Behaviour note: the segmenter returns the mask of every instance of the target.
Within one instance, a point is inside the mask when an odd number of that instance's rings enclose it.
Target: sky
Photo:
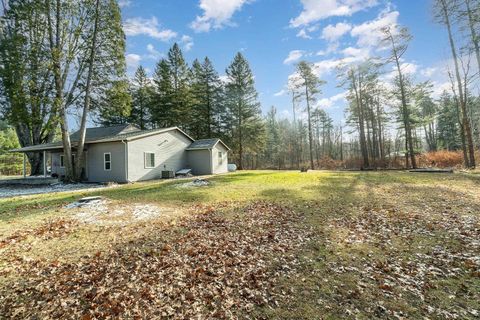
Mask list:
[[[386,55],[386,51],[379,45],[379,30],[382,26],[399,24],[408,28],[414,37],[402,61],[402,69],[419,81],[431,80],[434,87],[434,95],[439,95],[448,84],[445,74],[445,63],[450,58],[446,32],[441,26],[435,23],[431,11],[431,0],[396,0],[391,1],[375,0],[121,0],[124,28],[127,38],[126,58],[130,77],[139,65],[144,66],[151,75],[158,60],[166,55],[173,43],[179,43],[189,64],[196,58],[201,59],[207,56],[212,60],[220,76],[225,76],[225,70],[237,52],[242,52],[248,60],[253,71],[262,109],[265,114],[274,105],[280,118],[292,118],[291,99],[286,89],[289,76],[295,72],[295,64],[304,59],[315,65],[317,75],[327,82],[322,88],[322,92],[316,106],[326,110],[336,123],[340,123],[345,115],[345,88],[339,88],[335,68],[340,62],[355,63],[369,57]],[[391,76],[388,72],[382,77],[387,81]]]

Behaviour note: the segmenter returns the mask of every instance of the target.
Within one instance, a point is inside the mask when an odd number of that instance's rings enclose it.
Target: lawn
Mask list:
[[[244,171],[209,178],[209,186],[192,187],[184,180],[146,182],[99,190],[27,196],[0,200],[0,318],[175,318],[360,319],[385,318],[474,319],[480,317],[480,176],[469,174],[429,174],[398,172],[344,172]],[[100,194],[105,199],[98,207],[69,209],[64,207],[82,197]]]

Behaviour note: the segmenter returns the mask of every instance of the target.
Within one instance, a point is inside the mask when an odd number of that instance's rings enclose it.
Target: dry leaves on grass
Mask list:
[[[360,298],[368,288],[376,287],[382,292],[383,300],[401,300],[411,296],[413,300],[421,309],[421,314],[448,319],[457,319],[475,317],[480,314],[478,308],[467,307],[461,301],[480,301],[480,294],[477,290],[480,277],[480,219],[473,215],[464,215],[448,210],[438,213],[404,213],[390,209],[368,209],[353,217],[346,216],[332,220],[331,230],[346,230],[346,235],[334,237],[330,244],[330,248],[335,251],[338,245],[348,248],[363,247],[375,248],[381,252],[381,258],[371,252],[353,263],[349,258],[339,257],[328,265],[331,272],[338,274],[356,274],[361,281],[352,294]],[[383,301],[368,301],[370,306],[365,311],[379,315],[388,316],[405,317],[401,313],[392,311],[383,306]],[[432,295],[435,291],[446,291],[449,301],[443,306],[444,302],[436,300]],[[449,289],[448,281],[459,282],[453,284]],[[353,302],[352,310],[356,307]],[[460,279],[466,279],[463,283]]]
[[[74,231],[75,228],[78,223],[77,221],[69,219],[57,219],[48,221],[40,226],[36,228],[22,230],[18,231],[7,237],[3,239],[0,239],[0,250],[10,245],[20,242],[24,240],[30,236],[36,237],[42,240],[47,240],[49,239],[62,237]]]
[[[233,318],[252,310],[255,306],[275,303],[275,296],[271,291],[279,277],[288,273],[297,262],[295,255],[297,249],[310,238],[310,232],[299,226],[300,215],[286,208],[259,201],[245,208],[228,219],[210,208],[192,218],[182,220],[178,226],[182,233],[168,242],[164,242],[167,229],[120,247],[85,258],[75,264],[43,263],[31,263],[23,276],[25,281],[10,284],[0,291],[0,312],[10,318],[48,317],[53,318],[150,318],[168,317],[175,318]]]

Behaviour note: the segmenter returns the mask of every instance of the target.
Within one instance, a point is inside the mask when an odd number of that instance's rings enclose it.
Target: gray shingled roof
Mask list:
[[[105,127],[91,128],[87,128],[86,133],[86,138],[85,143],[97,143],[119,141],[133,139],[140,136],[163,132],[176,129],[180,130],[176,127],[146,130],[141,130],[134,126],[130,125],[119,125],[117,126]],[[13,152],[21,152],[38,151],[59,149],[63,148],[61,142],[53,142],[55,143],[42,144],[11,150]],[[75,146],[79,138],[79,133],[78,131],[70,135],[72,146]],[[194,140],[187,135],[192,141]]]
[[[229,150],[230,148],[223,143],[220,139],[216,138],[211,138],[213,139],[202,139],[194,141],[186,150],[197,150],[212,149],[216,144],[220,142],[222,144]]]
[[[132,125],[126,124],[111,126],[107,127],[87,128],[86,131],[86,141],[94,141],[120,135],[120,134],[137,133],[143,131],[138,128]],[[80,135],[78,131],[70,135],[71,141],[78,141]]]

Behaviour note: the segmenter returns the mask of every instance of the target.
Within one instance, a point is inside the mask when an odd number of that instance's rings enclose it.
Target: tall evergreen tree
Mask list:
[[[313,70],[313,66],[305,61],[301,61],[297,66],[297,73],[300,81],[298,83],[298,88],[302,88],[300,96],[305,99],[306,104],[308,131],[309,146],[310,166],[311,169],[314,169],[313,140],[312,121],[311,116],[313,104],[317,100],[317,95],[321,93],[320,88],[325,82],[319,79],[315,74]]]
[[[170,115],[172,122],[174,121],[176,126],[178,126],[187,131],[190,131],[192,116],[192,97],[190,87],[191,72],[183,56],[183,54],[178,44],[176,42],[168,52],[168,60],[167,60],[170,73],[171,85],[171,104]]]
[[[149,79],[145,70],[142,66],[139,66],[136,71],[132,83],[132,104],[130,118],[130,122],[136,125],[143,130],[150,126],[151,124],[150,106],[152,102],[153,90]]]
[[[202,64],[196,59],[192,65],[192,87],[193,103],[192,112],[193,116],[192,123],[192,132],[195,137],[200,138],[209,138],[216,134],[220,133],[223,120],[225,113],[225,109],[223,103],[223,85],[218,74],[214,68],[209,58],[206,56]]]
[[[166,59],[161,59],[157,64],[153,77],[154,87],[153,100],[150,106],[150,111],[152,122],[155,127],[166,127],[175,125],[175,119],[172,112],[173,104],[173,87],[170,66]]]
[[[110,88],[97,98],[95,103],[97,106],[97,113],[96,122],[104,126],[108,126],[120,124],[125,124],[131,121],[130,117],[132,105],[132,98],[130,94],[130,86],[128,81],[123,79],[114,82]]]
[[[382,28],[384,35],[383,42],[390,47],[390,56],[388,57],[388,61],[393,62],[395,66],[397,74],[395,83],[397,87],[397,93],[399,93],[401,116],[405,132],[406,144],[412,167],[417,168],[415,153],[413,134],[411,107],[407,87],[408,81],[401,67],[401,60],[408,47],[410,40],[411,42],[412,37],[406,28],[398,28],[396,25],[393,30],[389,27]]]
[[[264,136],[265,130],[261,115],[260,103],[258,101],[258,94],[255,88],[254,76],[246,59],[241,53],[237,53],[233,61],[226,70],[228,81],[226,87],[226,100],[229,110],[231,133],[231,142],[234,153],[238,161],[239,170],[244,168],[244,156],[246,152],[254,153],[260,151],[264,143]]]

